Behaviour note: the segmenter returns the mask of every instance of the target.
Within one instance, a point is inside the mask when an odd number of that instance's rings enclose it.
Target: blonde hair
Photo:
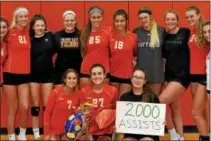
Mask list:
[[[203,35],[203,25],[205,21],[204,20],[203,16],[201,15],[200,16],[200,17],[198,21],[197,30],[196,28],[197,32],[197,44],[199,48],[202,48],[204,46],[205,42]],[[201,13],[200,9],[196,6],[191,6],[187,8],[186,11],[195,11],[197,15],[202,14]]]
[[[17,22],[16,19],[18,14],[17,11],[22,8],[27,10],[28,12],[27,8],[23,7],[17,7],[14,12],[11,24],[10,28],[13,29],[17,26]]]
[[[145,6],[143,8],[142,6],[139,10],[139,14],[141,11],[145,11],[146,14],[146,10],[149,15],[150,15],[151,19],[151,28],[150,33],[151,31],[150,42],[150,46],[148,47],[152,48],[159,47],[160,42],[158,33],[157,29],[157,25],[154,19],[153,19],[151,14],[148,13],[152,13],[151,9]]]

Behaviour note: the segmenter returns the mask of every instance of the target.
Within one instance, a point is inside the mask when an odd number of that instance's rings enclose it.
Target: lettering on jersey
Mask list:
[[[100,36],[90,36],[89,39],[89,44],[99,44],[100,42]]]
[[[118,49],[123,49],[124,42],[122,41],[115,41],[115,47],[113,48]]]
[[[189,42],[194,42],[192,41],[197,42],[197,36],[194,34],[190,37]]]
[[[92,99],[92,104],[93,102],[94,107],[98,107],[98,105],[101,107],[103,107],[104,103],[104,98],[100,98],[98,99]]]
[[[25,36],[18,36],[19,43],[22,44],[26,44],[27,43],[26,38]]]
[[[78,48],[79,46],[79,39],[77,38],[62,38],[60,39],[61,47],[62,48]]]
[[[150,42],[147,42],[143,41],[138,43],[138,47],[150,47]],[[155,47],[159,47],[158,43],[157,45],[156,43]]]
[[[173,44],[182,44],[182,41],[178,40],[173,40],[175,41],[166,41],[166,43]]]
[[[68,110],[70,110],[71,109],[72,101],[70,100],[67,101],[68,106]]]

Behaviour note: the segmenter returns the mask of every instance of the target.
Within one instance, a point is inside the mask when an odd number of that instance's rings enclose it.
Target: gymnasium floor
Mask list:
[[[198,134],[196,133],[186,133],[184,136],[185,140],[198,140]],[[7,135],[2,135],[0,139],[0,141],[4,140],[8,140],[7,137]],[[169,140],[169,137],[166,133],[166,135],[160,138],[162,140]],[[33,135],[27,135],[27,139],[29,140],[33,140]]]

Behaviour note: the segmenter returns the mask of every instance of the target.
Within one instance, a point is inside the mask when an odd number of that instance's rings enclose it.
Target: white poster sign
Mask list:
[[[116,122],[115,124],[117,133],[127,133],[134,134],[153,135],[164,136],[165,126],[166,106],[165,104],[157,104],[138,102],[127,102],[119,101],[117,102],[116,113]]]

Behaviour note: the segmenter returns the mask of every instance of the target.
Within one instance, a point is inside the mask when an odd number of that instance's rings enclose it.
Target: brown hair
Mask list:
[[[89,36],[91,32],[92,26],[90,19],[89,19],[88,23],[83,31],[82,31],[80,39],[81,41],[81,54],[83,58],[85,51],[86,53],[86,43]],[[103,11],[100,7],[96,6],[94,6],[90,8],[88,12],[89,14],[89,18],[91,16],[90,14],[90,10],[91,12],[93,9],[97,9],[101,11],[102,11],[102,15],[103,15]]]
[[[205,21],[204,20],[203,16],[201,15],[200,15],[200,17],[198,21],[197,32],[197,44],[199,48],[200,46],[200,48],[204,46],[205,42],[203,35],[203,25]],[[191,6],[187,8],[186,11],[195,11],[197,15],[202,14],[201,13],[201,10],[196,6]]]
[[[65,85],[66,85],[64,80],[65,80],[68,74],[70,73],[74,73],[76,75],[77,79],[77,84],[75,88],[76,91],[79,87],[79,76],[76,70],[72,69],[68,69],[63,73],[62,80],[62,84]]]
[[[6,35],[4,36],[3,41],[6,42],[7,42],[8,35],[9,31],[9,23],[7,19],[3,17],[0,17],[0,22],[5,22],[8,29],[8,31]]]
[[[143,102],[153,102],[154,100],[155,94],[152,90],[148,85],[146,82],[143,86],[143,90],[142,99]],[[135,68],[133,72],[134,73],[136,71],[140,71],[144,73],[145,75],[145,82],[147,79],[146,74],[144,70],[139,68]]]

